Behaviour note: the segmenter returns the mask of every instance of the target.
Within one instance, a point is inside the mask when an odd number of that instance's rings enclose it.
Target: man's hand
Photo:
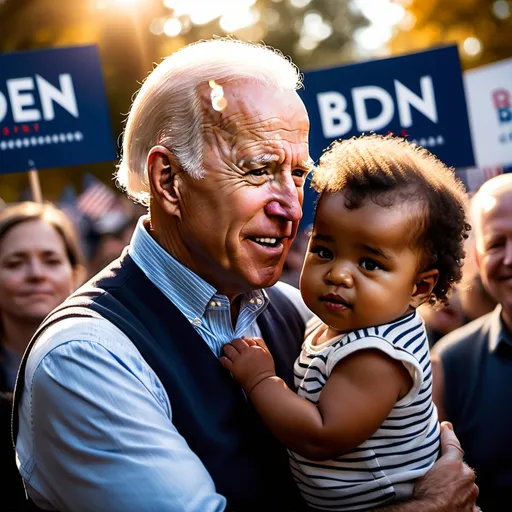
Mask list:
[[[414,491],[414,498],[423,502],[429,501],[435,511],[441,512],[464,511],[471,512],[479,510],[474,504],[479,492],[475,482],[475,472],[462,461],[464,453],[450,423],[444,421],[441,426],[441,445],[442,455],[427,474],[417,481]]]
[[[273,359],[264,341],[260,338],[244,338],[235,339],[223,347],[224,356],[220,357],[220,362],[226,369],[230,371],[233,377],[241,386],[248,396],[256,385],[267,378],[275,376],[275,368]]]

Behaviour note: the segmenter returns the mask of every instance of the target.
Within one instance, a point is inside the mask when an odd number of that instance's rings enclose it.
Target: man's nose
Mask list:
[[[336,286],[341,286],[347,288],[353,287],[354,283],[352,275],[350,271],[346,265],[336,265],[331,268],[327,275],[328,282]]]
[[[293,222],[298,222],[302,217],[302,209],[299,197],[299,190],[291,177],[279,183],[277,193],[274,199],[265,205],[265,211],[268,216],[278,216]]]

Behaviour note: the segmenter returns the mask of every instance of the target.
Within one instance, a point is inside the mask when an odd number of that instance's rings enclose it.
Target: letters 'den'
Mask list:
[[[35,74],[35,80],[31,77],[15,78],[6,80],[7,96],[0,91],[0,124],[6,117],[10,107],[14,123],[24,123],[37,122],[42,120],[50,121],[55,118],[54,102],[59,105],[75,118],[79,117],[78,108],[71,75],[66,73],[59,75],[59,89],[39,75]],[[37,108],[35,93],[36,89],[40,100],[41,111]]]

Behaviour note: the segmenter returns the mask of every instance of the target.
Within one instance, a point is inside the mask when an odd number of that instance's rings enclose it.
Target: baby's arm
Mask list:
[[[221,362],[244,389],[256,409],[268,427],[280,441],[293,451],[312,460],[324,460],[334,458],[352,450],[370,437],[384,421],[399,398],[405,395],[411,387],[411,379],[403,364],[377,350],[369,349],[358,351],[341,360],[335,367],[322,391],[318,405],[313,404],[297,395],[287,387],[283,380],[276,376],[272,357],[261,338],[237,339],[224,347],[225,357],[221,357]]]

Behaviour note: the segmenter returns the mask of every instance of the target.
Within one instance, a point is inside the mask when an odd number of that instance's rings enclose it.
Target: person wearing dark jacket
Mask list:
[[[472,207],[475,241],[475,257],[483,285],[497,305],[495,309],[445,336],[432,349],[433,378],[434,386],[433,394],[440,418],[451,422],[464,450],[467,462],[475,469],[480,493],[477,503],[484,512],[497,512],[512,509],[512,444],[509,439],[512,426],[512,174],[504,174],[493,178],[485,183],[473,198]]]

